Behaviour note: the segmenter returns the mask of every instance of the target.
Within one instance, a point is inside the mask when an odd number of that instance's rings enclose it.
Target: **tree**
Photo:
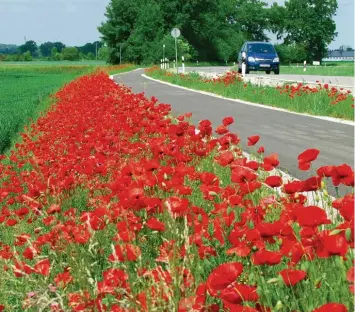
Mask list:
[[[49,57],[51,54],[52,49],[54,48],[54,44],[51,42],[44,42],[46,43],[42,43],[39,47],[41,54],[44,57]]]
[[[275,34],[278,40],[282,39],[282,38],[284,34],[285,25],[286,9],[284,6],[279,6],[276,2],[272,4],[272,6],[266,11],[266,15],[268,20],[268,29],[274,34]]]
[[[62,52],[62,50],[65,46],[63,43],[59,42],[45,42],[39,46],[39,48],[43,57],[47,57],[52,56],[51,52],[53,48],[56,48],[58,53]]]
[[[31,41],[27,41],[23,46],[22,44],[19,48],[19,52],[22,54],[28,51],[30,52],[32,56],[37,56],[38,54],[38,48],[36,42],[32,40],[29,40]]]
[[[98,51],[98,58],[99,60],[103,60],[107,61],[109,58],[109,54],[110,52],[108,47],[105,46],[101,47]]]
[[[0,53],[3,54],[7,55],[10,54],[16,54],[18,51],[18,46],[10,44],[1,44],[0,42]]]
[[[316,60],[320,61],[327,54],[327,45],[331,43],[336,36],[336,25],[332,18],[335,14],[337,9],[337,0],[290,0],[285,2],[285,13],[286,11],[284,30],[286,34],[285,39],[286,44],[296,43],[297,44],[304,44],[306,48],[308,56],[308,60]]]
[[[233,15],[233,20],[241,30],[246,38],[246,39],[256,41],[264,41],[268,40],[268,39],[264,32],[268,27],[268,14],[266,6],[266,3],[259,0],[236,0],[236,12],[234,16]]]
[[[58,53],[62,53],[63,49],[67,46],[61,42],[54,42],[53,46],[54,45],[55,48],[56,46]]]
[[[306,58],[307,60],[307,52],[305,46],[301,44],[292,44],[288,45],[284,44],[278,44],[280,45],[275,45],[275,48],[279,56],[282,63],[298,63],[303,62]]]
[[[73,60],[78,60],[80,59],[78,49],[75,47],[68,47],[64,48],[62,53],[63,55],[63,59],[66,60],[75,61]]]
[[[89,53],[94,53],[92,54],[96,55],[96,45],[98,50],[99,49],[103,46],[102,42],[96,41],[92,43],[87,43],[83,46],[77,47],[77,48],[79,51],[79,53],[84,53],[82,54],[87,55]]]
[[[141,63],[148,63],[160,61],[162,49],[161,44],[164,37],[170,34],[172,27],[179,27],[183,36],[198,55],[200,60],[210,60],[217,59],[222,40],[226,44],[236,32],[240,32],[241,27],[230,22],[229,17],[235,15],[236,11],[235,0],[204,0],[189,0],[185,1],[175,0],[168,0],[163,3],[153,0],[140,0],[129,2],[122,0],[111,0],[106,12],[107,21],[101,24],[98,28],[102,35],[102,39],[108,46],[110,50],[109,62],[114,63],[119,63],[120,47],[122,47],[122,51],[126,61]]]
[[[90,60],[94,60],[95,58],[95,57],[94,53],[90,52],[87,54],[87,59]]]
[[[33,59],[31,54],[30,51],[25,52],[22,56],[23,56],[23,61],[32,61]]]

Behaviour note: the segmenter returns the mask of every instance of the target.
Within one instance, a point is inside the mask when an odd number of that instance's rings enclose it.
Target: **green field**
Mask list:
[[[15,65],[23,65],[32,66],[37,65],[50,66],[57,65],[55,66],[72,65],[92,66],[105,65],[107,61],[97,60],[89,60],[69,61],[45,61],[35,60],[37,61],[23,62],[0,62],[0,66]]]
[[[299,67],[291,66],[281,66],[280,73],[283,74],[290,74],[311,75],[334,76],[354,76],[354,65],[353,63],[349,64],[343,64],[345,63],[333,66],[331,64],[319,66],[307,66],[307,68],[305,72],[304,73],[303,68],[300,63]]]
[[[77,77],[95,70],[98,64],[89,65],[84,62],[79,65],[70,62],[71,66],[64,65],[59,62],[53,62],[56,66],[51,66],[46,62],[47,66],[30,64],[25,66],[20,64],[12,65],[8,64],[0,65],[0,154],[8,150],[17,138],[17,134],[21,131],[26,123],[37,118],[41,112],[48,108],[51,103],[48,96],[53,93],[66,83],[70,82]],[[122,68],[116,66],[108,67],[101,67],[108,70],[111,74],[134,69],[130,64],[129,66]]]

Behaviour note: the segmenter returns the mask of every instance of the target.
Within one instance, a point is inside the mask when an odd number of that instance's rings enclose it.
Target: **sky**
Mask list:
[[[88,42],[92,42],[100,39],[100,34],[97,29],[101,22],[105,20],[104,14],[107,6],[110,0],[0,0],[0,43],[13,44],[19,45],[24,43],[25,36],[27,40],[33,40],[40,44],[47,41],[60,41],[69,46],[81,46]],[[334,19],[337,27],[338,37],[330,44],[329,48],[335,49],[344,44],[354,47],[354,0],[338,0],[338,9],[337,14]],[[269,3],[277,2],[282,5],[285,0],[263,0]],[[271,41],[276,42],[274,37],[270,35]]]

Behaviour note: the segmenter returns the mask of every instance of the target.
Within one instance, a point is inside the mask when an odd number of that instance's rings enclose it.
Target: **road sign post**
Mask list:
[[[166,69],[166,65],[165,52],[165,44],[163,44],[163,69]]]
[[[241,68],[242,66],[241,70],[242,68],[242,76],[245,77],[246,71],[246,53],[244,52],[242,52],[242,63]]]
[[[177,44],[177,39],[180,35],[181,33],[179,29],[178,28],[174,28],[171,32],[172,37],[176,38],[175,39],[175,50],[176,62],[177,74],[178,72],[178,61]]]

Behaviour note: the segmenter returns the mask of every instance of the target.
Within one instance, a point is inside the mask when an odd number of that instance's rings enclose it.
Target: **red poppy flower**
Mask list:
[[[39,274],[46,276],[48,276],[50,271],[50,263],[49,259],[45,259],[38,262],[34,265],[34,271]]]
[[[335,166],[332,173],[332,181],[334,185],[334,186],[338,186],[341,183],[347,186],[351,186],[354,187],[354,173],[350,166],[346,165],[348,164],[344,164],[339,166]]]
[[[293,194],[298,192],[302,192],[304,188],[304,182],[302,181],[295,181],[288,183],[284,184],[284,190],[286,194]]]
[[[305,271],[301,270],[299,270],[285,269],[278,273],[282,276],[284,283],[288,286],[293,286],[306,278],[307,274]]]
[[[317,174],[322,177],[331,177],[333,173],[334,167],[336,166],[323,166],[317,169]]]
[[[282,254],[279,252],[268,251],[264,249],[256,252],[252,255],[252,261],[254,265],[265,265],[263,264],[271,265],[275,265],[281,262]]]
[[[257,150],[257,153],[261,154],[265,152],[265,148],[262,146],[258,148],[260,149]]]
[[[332,221],[328,220],[326,212],[321,208],[316,206],[309,206],[307,207],[300,207],[296,209],[294,209],[293,213],[295,214],[297,222],[298,222],[300,226],[305,227],[315,227],[324,224],[330,224],[331,222]]]
[[[60,273],[58,273],[54,279],[54,281],[56,284],[57,285],[64,288],[65,287],[70,283],[72,282],[73,278],[69,271],[65,270],[64,272]]]
[[[311,164],[312,161],[316,160],[319,154],[319,150],[317,149],[307,149],[298,156],[298,168],[301,170],[307,170],[310,168]]]
[[[306,179],[308,180],[303,181],[303,187],[302,191],[304,192],[315,191],[317,190],[321,187],[321,183],[322,179],[320,176],[315,176],[313,177]]]
[[[234,118],[232,117],[226,117],[224,118],[223,118],[222,122],[225,127],[226,125],[226,127],[234,123]]]
[[[259,141],[260,137],[261,136],[256,135],[254,136],[252,136],[248,137],[248,146],[253,146]]]
[[[165,230],[165,224],[157,219],[153,217],[149,219],[146,224],[149,228],[155,231],[161,231],[161,232]]]
[[[257,174],[255,173],[250,169],[246,167],[240,166],[236,166],[232,171],[231,177],[231,181],[235,183],[239,183],[255,181],[257,177]]]
[[[218,296],[218,292],[223,290],[233,283],[243,271],[243,265],[238,262],[231,262],[229,263],[225,263],[220,265],[211,272],[207,279],[206,283],[207,289],[211,296]]]
[[[218,135],[222,135],[227,133],[230,131],[223,125],[221,125],[217,127],[215,131]]]
[[[329,231],[322,231],[318,236],[319,241],[317,245],[316,246],[316,252],[318,256],[319,257],[323,258],[327,258],[333,255],[344,256],[346,255],[349,249],[349,244],[348,244],[344,235],[338,234],[334,235],[330,235]]]
[[[215,159],[219,165],[224,166],[224,167],[233,162],[234,158],[234,156],[232,152],[230,151],[226,151],[215,157]]]
[[[265,171],[270,171],[272,170],[279,165],[278,155],[277,154],[273,154],[264,158],[263,164],[262,165]]]
[[[178,215],[182,215],[187,213],[188,211],[189,200],[173,196],[168,198],[167,198],[165,202],[166,206],[171,213]]]
[[[280,187],[282,184],[282,178],[279,176],[270,176],[265,179],[265,183],[271,187]]]
[[[226,253],[227,255],[231,255],[235,254],[240,257],[246,257],[250,254],[251,250],[249,247],[245,246],[239,246],[227,250]]]
[[[311,312],[348,312],[348,311],[345,305],[338,303],[327,303],[318,308],[315,309]]]
[[[234,284],[230,286],[221,291],[220,297],[222,300],[224,304],[239,304],[243,302],[244,301],[250,301],[254,302],[258,301],[259,297],[256,291],[256,287],[251,286],[243,284],[233,283]]]

